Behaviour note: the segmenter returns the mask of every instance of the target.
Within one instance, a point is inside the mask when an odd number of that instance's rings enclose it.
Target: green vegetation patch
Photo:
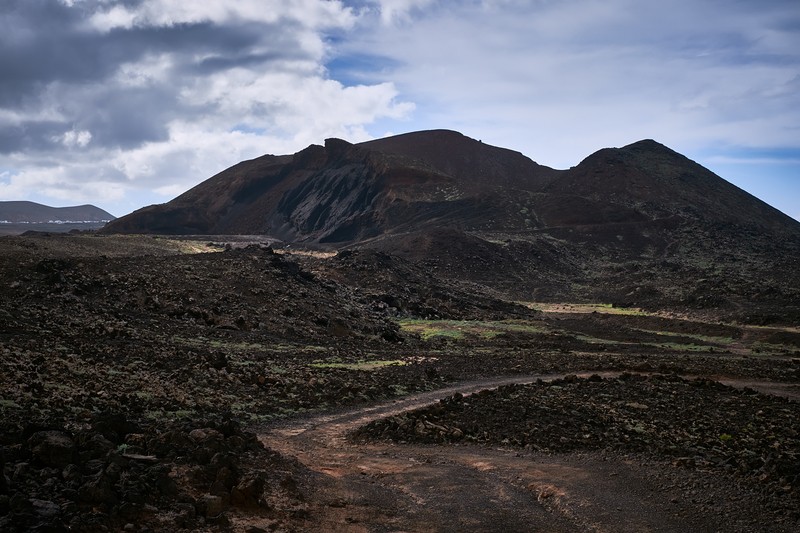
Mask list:
[[[17,403],[12,400],[6,399],[0,399],[0,409],[20,408],[21,407]]]
[[[468,337],[479,337],[485,339],[491,339],[510,332],[533,334],[549,332],[547,328],[543,325],[536,323],[515,320],[501,321],[473,321],[439,320],[405,319],[398,322],[403,331],[419,335],[425,341],[437,338],[459,340]]]
[[[618,307],[608,303],[559,303],[537,302],[518,302],[532,309],[547,313],[569,313],[584,314],[595,313],[616,315],[637,316],[652,316],[654,315],[638,308]]]
[[[154,421],[172,421],[189,418],[197,414],[195,410],[183,409],[171,411],[160,409],[153,410],[147,410],[144,414],[145,418]]]
[[[622,341],[607,339],[586,335],[579,334],[574,336],[578,340],[594,345],[610,345],[645,346],[663,349],[676,352],[713,352],[716,348],[720,348],[712,345],[702,344],[692,344],[673,342],[665,342],[661,343],[649,342],[642,342]]]
[[[627,342],[610,339],[608,339],[587,335],[581,334],[577,334],[573,336],[578,340],[591,344],[615,345],[624,344],[639,344],[637,343]]]
[[[256,343],[235,342],[218,339],[211,339],[203,337],[191,338],[176,337],[171,338],[174,343],[186,346],[198,348],[225,349],[231,351],[242,351],[265,350],[264,344]]]
[[[754,341],[751,346],[751,354],[784,354],[794,352],[797,348],[791,345],[770,343],[761,341]]]
[[[716,347],[709,345],[704,345],[680,343],[672,343],[668,342],[666,343],[642,343],[642,345],[651,347],[669,349],[667,350],[682,352],[713,352]]]

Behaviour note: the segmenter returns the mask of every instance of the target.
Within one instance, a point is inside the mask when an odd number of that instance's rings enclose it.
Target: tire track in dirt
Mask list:
[[[308,514],[297,527],[307,530],[334,531],[588,531],[607,532],[717,530],[725,516],[708,516],[692,501],[683,499],[679,482],[672,478],[681,473],[663,463],[600,452],[549,455],[475,446],[443,446],[382,443],[354,444],[347,440],[347,433],[373,420],[428,406],[456,392],[467,395],[491,388],[563,378],[566,374],[553,374],[494,378],[462,383],[384,403],[284,422],[268,429],[258,437],[266,446],[295,459],[319,475],[308,485]],[[796,385],[725,379],[725,384],[753,389],[800,399]],[[605,378],[618,376],[621,372],[591,372],[571,373],[585,378],[595,373]]]

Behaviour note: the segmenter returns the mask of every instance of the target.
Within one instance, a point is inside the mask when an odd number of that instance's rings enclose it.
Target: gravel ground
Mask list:
[[[249,513],[274,521],[277,530],[304,513],[305,503],[293,480],[307,475],[303,467],[258,445],[246,429],[309,413],[373,403],[470,379],[591,369],[714,375],[795,383],[800,379],[799,334],[790,328],[758,329],[666,318],[536,313],[482,292],[471,295],[469,283],[452,284],[426,277],[425,268],[381,254],[355,252],[335,258],[285,254],[251,241],[226,244],[150,237],[103,237],[88,235],[34,235],[0,240],[0,531],[122,528],[133,523],[142,530],[227,529],[225,516]],[[674,404],[679,394],[640,399],[636,390],[605,382],[606,391],[592,398],[589,384],[579,429],[560,411],[559,394],[584,390],[582,381],[546,389],[556,398],[549,404],[553,423],[526,434],[531,418],[516,419],[500,409],[484,414],[472,434],[464,423],[440,422],[459,431],[429,432],[426,439],[489,442],[483,433],[505,435],[497,442],[545,450],[590,449],[657,450],[691,469],[725,470],[774,494],[779,508],[792,509],[797,473],[785,472],[798,453],[787,413],[795,404],[745,411],[762,396],[721,392],[697,414],[742,422],[713,428],[707,436],[693,428],[687,437],[655,422],[673,420],[674,408],[691,413],[692,402]],[[673,382],[673,389],[710,398],[717,388]],[[449,328],[429,337],[403,329],[402,319],[413,319],[426,332]],[[611,424],[611,407],[618,417],[648,414],[651,418]]]
[[[625,374],[615,379],[569,377],[551,382],[528,385],[510,385],[468,396],[453,395],[433,406],[373,422],[354,433],[355,439],[379,439],[418,443],[474,443],[514,447],[549,453],[602,450],[617,453],[647,454],[658,460],[670,459],[675,466],[694,473],[701,472],[726,480],[747,485],[764,509],[764,516],[782,522],[797,523],[800,519],[800,435],[796,423],[800,416],[800,403],[783,398],[760,394],[750,389],[736,389],[705,379],[688,380],[672,375],[649,376]]]

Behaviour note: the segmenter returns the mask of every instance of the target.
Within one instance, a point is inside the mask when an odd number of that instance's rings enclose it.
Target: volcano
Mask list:
[[[535,300],[582,298],[640,305],[652,304],[709,308],[728,306],[742,309],[753,302],[767,302],[773,307],[800,301],[800,223],[655,140],[644,140],[619,148],[603,148],[566,171],[542,166],[519,152],[493,146],[446,129],[411,133],[355,144],[339,139],[326,139],[324,146],[313,145],[293,155],[267,155],[237,164],[165,204],[150,206],[109,223],[103,231],[113,233],[268,235],[283,242],[336,249],[369,248],[421,262],[442,275],[482,283],[516,299]]]

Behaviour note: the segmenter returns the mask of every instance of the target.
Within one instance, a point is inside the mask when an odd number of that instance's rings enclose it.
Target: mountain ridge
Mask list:
[[[516,301],[577,299],[652,306],[743,309],[759,300],[768,308],[800,301],[800,223],[731,184],[704,167],[652,139],[596,151],[568,170],[557,170],[539,164],[518,152],[492,146],[445,129],[405,134],[357,144],[334,138],[287,156],[266,156],[234,165],[166,204],[145,208],[108,224],[103,233],[225,234],[268,235],[288,243],[339,250],[363,248],[400,256],[426,266],[438,275],[483,284]]]
[[[115,219],[113,215],[91,204],[63,207],[53,207],[30,201],[0,201],[0,220],[6,221],[10,223],[44,223],[52,221],[89,222],[105,222]]]
[[[538,228],[552,226],[683,216],[697,217],[708,211],[726,222],[745,223],[780,231],[798,232],[796,221],[731,184],[700,165],[650,138],[619,148],[606,148],[596,151],[568,170],[557,170],[539,164],[519,152],[492,146],[447,129],[409,133],[355,144],[339,139],[327,139],[324,146],[312,145],[292,155],[267,155],[232,166],[165,204],[149,206],[119,219],[107,231],[138,233],[208,233],[271,234],[285,240],[328,243],[354,242],[408,226],[397,218],[425,219],[472,229],[499,229],[477,219],[488,209],[501,210],[509,205],[498,205],[497,190],[516,191],[519,200],[530,200],[529,205],[519,207],[533,213],[528,225]],[[445,202],[462,215],[444,214],[441,208]],[[465,221],[464,213],[471,205],[477,220]],[[503,229],[512,229],[519,221],[505,219]],[[329,224],[322,223],[326,217],[333,217]]]

